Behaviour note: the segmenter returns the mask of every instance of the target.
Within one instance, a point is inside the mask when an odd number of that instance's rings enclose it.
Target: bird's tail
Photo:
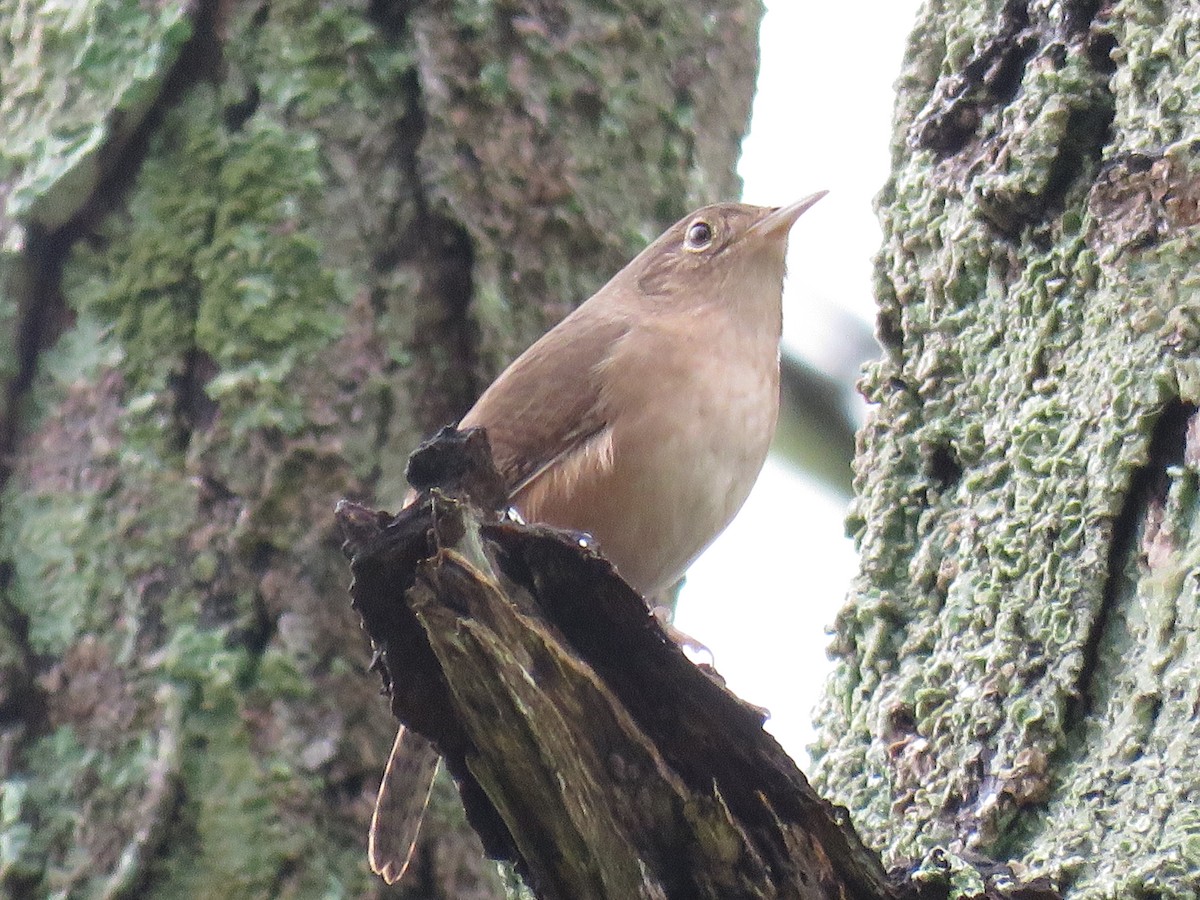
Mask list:
[[[392,885],[403,876],[411,860],[432,789],[440,758],[433,746],[427,739],[402,726],[398,731],[380,786],[369,834],[368,852],[371,869]]]

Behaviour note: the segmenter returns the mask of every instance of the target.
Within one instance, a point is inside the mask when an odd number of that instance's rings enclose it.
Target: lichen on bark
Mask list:
[[[1072,897],[1193,896],[1200,886],[1194,757],[1200,750],[1200,723],[1193,707],[1196,679],[1194,541],[1196,466],[1191,429],[1197,402],[1198,239],[1195,60],[1182,49],[1200,38],[1193,5],[1016,1],[926,5],[914,30],[899,87],[892,177],[879,199],[886,239],[878,261],[879,335],[885,352],[863,382],[874,408],[856,465],[858,500],[849,522],[862,552],[861,568],[834,637],[838,665],[822,709],[816,783],[854,811],[856,825],[893,860],[921,855],[940,845],[1023,862],[1060,880]]]
[[[66,893],[153,896],[313,896],[332,889],[363,897],[384,890],[365,865],[366,824],[394,724],[364,669],[370,654],[350,606],[331,510],[342,495],[399,504],[404,460],[422,435],[459,415],[508,357],[576,303],[692,201],[736,195],[733,163],[750,104],[759,3],[649,4],[402,2],[145,3],[121,0],[55,5],[1,0],[5,141],[0,153],[2,272],[0,318],[0,892],[20,896]],[[445,897],[495,896],[498,888],[476,845],[444,832],[426,844],[420,889]]]

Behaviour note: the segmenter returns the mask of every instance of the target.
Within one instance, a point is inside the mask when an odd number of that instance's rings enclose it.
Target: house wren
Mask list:
[[[708,205],[674,224],[591,297],[522,354],[490,385],[459,425],[486,427],[498,469],[511,488],[511,505],[527,520],[590,534],[621,576],[649,599],[671,586],[740,509],[766,458],[778,414],[782,286],[788,233],[795,220],[826,193],[820,192],[783,208],[768,208],[732,203]],[[401,727],[378,796],[370,834],[369,855],[372,868],[390,884],[401,877],[408,864],[437,766],[437,754],[425,739]]]

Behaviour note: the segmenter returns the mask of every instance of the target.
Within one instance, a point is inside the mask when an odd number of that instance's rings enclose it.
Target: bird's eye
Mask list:
[[[711,245],[713,238],[713,231],[711,225],[703,220],[697,220],[690,224],[686,232],[685,245],[687,249],[694,251],[704,250]]]

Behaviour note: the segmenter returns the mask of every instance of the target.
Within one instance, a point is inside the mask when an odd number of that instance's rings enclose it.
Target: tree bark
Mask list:
[[[853,523],[862,567],[836,629],[837,666],[823,709],[814,783],[832,800],[846,804],[865,838],[893,862],[942,847],[1016,861],[1056,879],[1071,897],[1195,897],[1200,890],[1198,672],[1197,479],[1200,474],[1200,299],[1194,274],[1200,255],[1196,137],[1200,121],[1194,48],[1200,40],[1200,8],[1194,3],[961,0],[925,4],[913,33],[899,85],[893,175],[879,200],[887,238],[878,260],[879,334],[885,353],[863,382],[875,412],[860,438]]]
[[[752,93],[759,3],[401,2],[144,3],[125,0],[47,6],[0,0],[1,197],[0,404],[0,891],[9,896],[270,897],[387,894],[365,866],[365,828],[394,723],[364,670],[370,651],[345,596],[347,576],[330,510],[340,496],[398,505],[404,462],[419,436],[458,416],[507,359],[596,288],[650,238],[696,203],[738,194],[733,168]],[[499,884],[444,793],[414,878],[395,894],[441,897],[497,896]]]
[[[435,743],[457,783],[469,818],[492,856],[511,860],[542,900],[785,898],[796,900],[932,900],[945,894],[923,893],[903,876],[889,880],[877,856],[864,847],[844,814],[820,798],[776,741],[762,729],[763,712],[732,695],[711,669],[691,663],[634,589],[580,535],[501,519],[508,498],[482,429],[444,430],[411,458],[418,499],[395,517],[344,501],[337,510],[354,576],[354,604],[377,650],[376,665],[397,717]],[[1056,894],[1030,892],[1024,900],[1059,900]]]

